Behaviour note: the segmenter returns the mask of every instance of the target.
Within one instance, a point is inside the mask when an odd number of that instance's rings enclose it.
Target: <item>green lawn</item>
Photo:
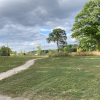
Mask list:
[[[38,57],[0,57],[0,73],[3,72],[7,71],[8,70],[19,66],[25,64],[26,61],[32,59],[36,59]],[[38,58],[40,58],[39,56]]]
[[[100,56],[78,56],[74,57],[69,57],[49,58],[39,59],[35,61],[35,64],[28,69],[1,81],[0,82],[0,94],[6,94],[10,96],[15,97],[20,96],[27,97],[31,100],[100,100]]]

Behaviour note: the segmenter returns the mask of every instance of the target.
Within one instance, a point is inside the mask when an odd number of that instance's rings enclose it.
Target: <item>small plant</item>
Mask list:
[[[38,47],[37,45],[37,50],[38,48],[37,53],[38,54],[40,55],[41,53],[41,45],[40,43]]]

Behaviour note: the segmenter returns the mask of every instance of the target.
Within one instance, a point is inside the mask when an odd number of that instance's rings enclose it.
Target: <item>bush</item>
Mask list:
[[[53,53],[48,56],[50,57],[63,57],[72,56],[66,52],[64,53]]]
[[[82,49],[80,47],[78,50],[77,48],[77,52],[82,52]]]
[[[6,55],[10,56],[11,49],[8,47],[3,46],[1,47],[0,48],[0,55],[3,56],[8,56]]]

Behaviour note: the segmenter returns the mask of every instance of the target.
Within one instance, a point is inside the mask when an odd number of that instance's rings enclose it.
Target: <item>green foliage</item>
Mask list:
[[[100,51],[100,43],[98,43],[98,45],[96,47],[97,50]]]
[[[10,56],[11,49],[8,47],[2,46],[0,49],[0,55],[3,56],[8,56],[6,55]]]
[[[27,53],[25,51],[24,49],[24,53]]]
[[[64,52],[67,52],[67,47],[64,47]]]
[[[75,44],[69,44],[65,47],[67,47],[67,52],[69,53],[73,52],[77,52],[77,46],[79,45]]]
[[[99,2],[100,0],[92,0],[94,1],[89,1],[89,2],[85,4],[83,9],[75,18],[75,22],[72,29],[70,30],[74,32],[72,33],[71,37],[73,38],[76,38],[76,41],[80,41],[79,42],[81,46],[85,46],[88,50],[94,45],[96,46],[97,44],[98,46],[99,47],[100,43],[99,45],[100,41],[100,17],[99,19],[100,11],[100,2]],[[100,48],[99,48],[96,49],[100,49]]]
[[[83,49],[79,48],[78,50],[77,48],[77,52],[82,52]]]
[[[38,54],[40,55],[41,53],[41,45],[40,43],[38,47],[37,45],[37,50],[38,48],[37,53]]]
[[[17,54],[17,52],[15,51],[11,51],[10,54],[10,56],[16,56]]]
[[[50,51],[48,53],[49,55],[52,54],[52,50],[51,49],[47,50]]]
[[[67,37],[65,31],[59,28],[58,29],[54,29],[52,32],[52,33],[49,34],[49,38],[46,38],[46,40],[49,44],[52,40],[54,42],[58,42],[57,43],[58,52],[60,52],[58,51],[67,45],[66,38],[67,40]]]
[[[53,53],[50,55],[48,56],[51,57],[67,57],[72,56],[66,52],[64,53]]]
[[[20,50],[20,55],[24,55],[25,54],[21,51],[23,50]]]
[[[63,52],[61,51],[63,50],[59,50],[59,53]]]

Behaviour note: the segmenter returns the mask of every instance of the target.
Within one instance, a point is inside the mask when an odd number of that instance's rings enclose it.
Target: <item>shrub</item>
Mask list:
[[[78,51],[76,52],[81,52],[83,50],[80,48],[76,50]]]
[[[10,56],[11,49],[8,47],[3,46],[1,47],[0,48],[0,55],[4,56],[8,56],[6,55]]]
[[[63,57],[72,56],[66,52],[64,53],[53,53],[48,56],[50,57]]]

